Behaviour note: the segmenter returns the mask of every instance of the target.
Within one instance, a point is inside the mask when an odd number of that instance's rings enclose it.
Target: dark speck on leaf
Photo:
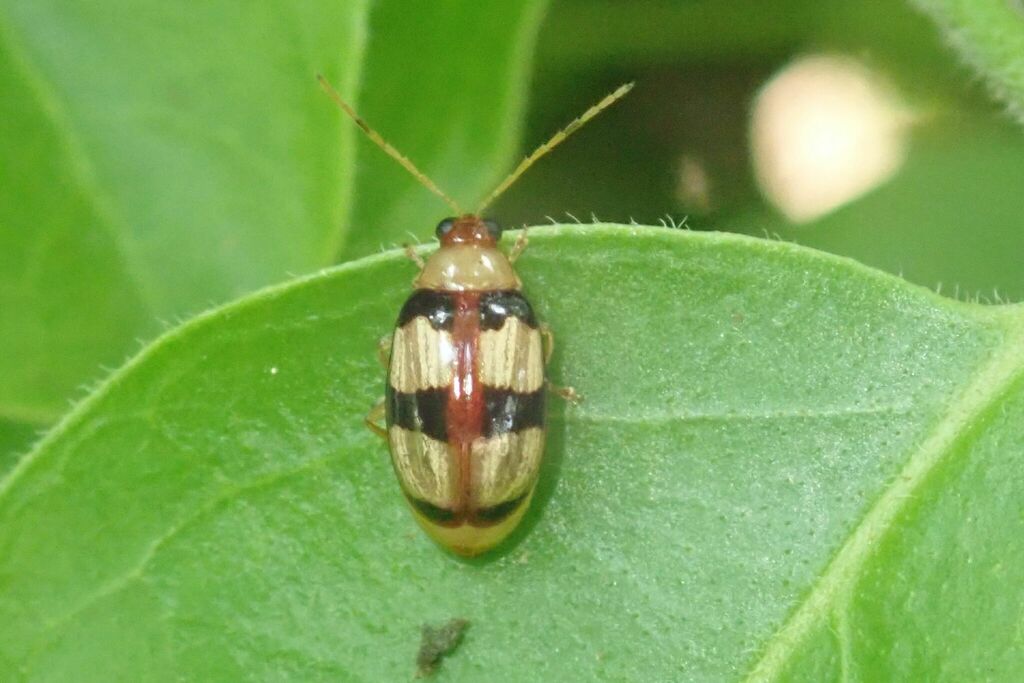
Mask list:
[[[436,671],[442,659],[453,652],[460,644],[469,625],[469,620],[458,618],[454,618],[437,627],[429,624],[423,624],[420,649],[417,655],[417,678],[429,676]]]

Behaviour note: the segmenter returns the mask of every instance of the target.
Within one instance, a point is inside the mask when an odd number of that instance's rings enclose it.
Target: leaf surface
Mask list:
[[[421,624],[469,618],[468,636],[439,672],[441,680],[1012,680],[1024,664],[1019,625],[1024,568],[1024,474],[1024,308],[961,304],[843,259],[777,242],[640,227],[599,225],[538,228],[518,265],[534,305],[558,335],[554,380],[577,387],[585,402],[552,410],[549,447],[536,504],[511,542],[495,554],[469,563],[446,554],[420,533],[402,503],[384,447],[362,424],[362,416],[383,390],[375,340],[389,330],[415,268],[397,252],[375,256],[262,292],[201,316],[159,338],[88,398],[0,483],[0,678],[127,680],[154,675],[171,680],[400,680],[412,675]]]
[[[984,77],[992,92],[1007,105],[1019,122],[1024,121],[1024,6],[1018,0],[912,0],[913,4],[933,18],[950,44],[972,68]]]

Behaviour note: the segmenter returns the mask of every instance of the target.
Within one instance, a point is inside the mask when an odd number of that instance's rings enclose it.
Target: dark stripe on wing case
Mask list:
[[[530,492],[530,488],[527,491],[513,499],[488,507],[477,509],[471,521],[472,526],[479,527],[484,527],[496,525],[505,519],[521,506]]]
[[[531,327],[537,328],[538,324],[532,308],[527,300],[520,292],[513,290],[506,291],[495,291],[483,293],[480,300],[480,322],[482,330],[491,330],[500,329],[508,317],[513,316],[518,318]]]
[[[416,317],[425,317],[429,322],[434,330],[442,330],[451,331],[454,320],[454,303],[451,293],[427,289],[420,289],[414,291],[406,301],[399,315],[397,326],[402,327]]]
[[[442,442],[447,442],[446,410],[449,393],[448,387],[420,390],[413,393],[399,392],[389,384],[386,390],[386,420],[389,427],[393,425],[412,431],[420,432],[429,437]]]
[[[406,493],[406,498],[412,507],[424,517],[437,524],[444,526],[457,526],[456,513],[450,509],[437,506],[431,503],[412,496]]]
[[[544,427],[545,390],[542,388],[533,392],[521,393],[508,389],[503,389],[485,386],[483,387],[485,411],[482,435],[487,438],[509,432],[518,431],[532,427]]]

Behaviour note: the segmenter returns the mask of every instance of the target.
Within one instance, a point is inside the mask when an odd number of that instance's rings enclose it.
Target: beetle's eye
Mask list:
[[[438,223],[435,231],[436,237],[440,240],[453,229],[455,220],[454,218],[446,218]]]
[[[483,222],[490,236],[496,241],[500,240],[502,233],[502,229],[496,221],[488,219],[485,219]]]

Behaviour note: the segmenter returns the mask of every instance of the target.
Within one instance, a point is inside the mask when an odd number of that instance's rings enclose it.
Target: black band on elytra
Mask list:
[[[500,329],[508,317],[516,317],[531,327],[537,328],[538,323],[532,308],[528,301],[520,292],[513,290],[503,290],[482,293],[480,300],[480,325],[482,330]]]
[[[543,427],[544,423],[545,392],[543,388],[533,392],[523,393],[510,390],[484,386],[485,415],[482,435],[487,438],[506,433],[519,431],[533,427]]]
[[[451,331],[454,324],[454,301],[451,293],[427,289],[420,289],[414,291],[406,301],[399,315],[397,326],[402,327],[416,317],[425,317],[433,329]]]
[[[438,441],[447,441],[446,411],[449,394],[448,387],[426,389],[413,392],[399,392],[389,384],[386,391],[387,424],[397,426],[410,431],[418,431]]]

